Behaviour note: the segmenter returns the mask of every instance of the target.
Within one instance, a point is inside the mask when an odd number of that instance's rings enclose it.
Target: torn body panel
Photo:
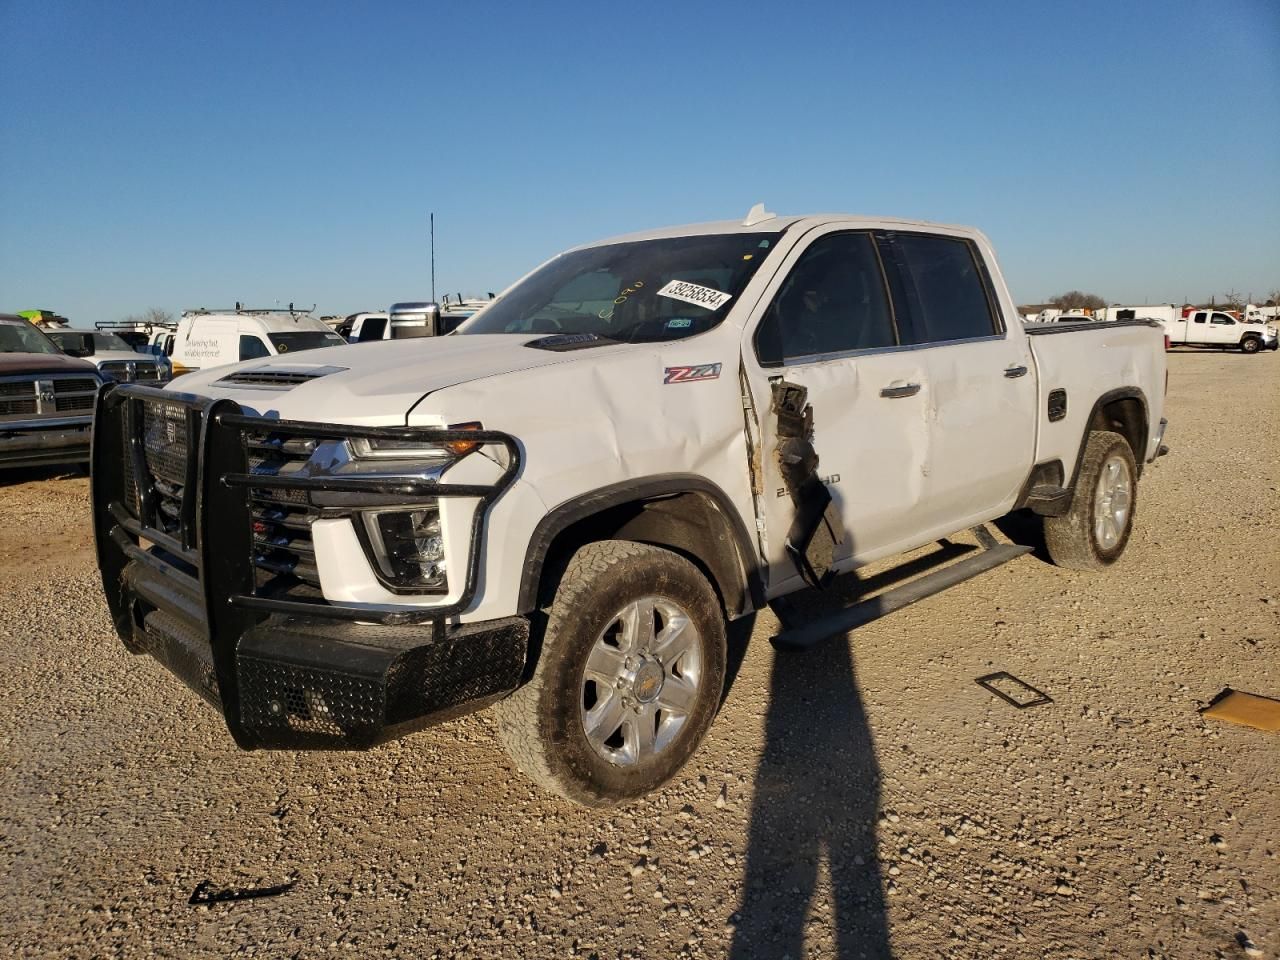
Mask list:
[[[778,470],[795,509],[795,514],[785,539],[785,546],[800,575],[810,586],[823,588],[833,575],[837,549],[845,539],[841,518],[829,491],[818,475],[819,457],[813,445],[813,409],[807,402],[808,390],[804,387],[779,378],[773,382],[771,411],[776,423],[776,443],[774,453]]]

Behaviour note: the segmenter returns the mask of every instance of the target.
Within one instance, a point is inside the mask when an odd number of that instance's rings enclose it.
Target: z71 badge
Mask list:
[[[722,364],[717,363],[688,366],[677,366],[665,368],[664,384],[672,384],[717,379],[720,375]]]

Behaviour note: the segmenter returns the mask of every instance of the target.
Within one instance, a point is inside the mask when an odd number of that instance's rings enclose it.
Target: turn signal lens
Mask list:
[[[461,457],[477,449],[481,445],[479,441],[455,440],[445,442],[444,446],[456,456]],[[478,431],[483,429],[481,422],[469,422],[460,424],[450,425],[449,430]]]

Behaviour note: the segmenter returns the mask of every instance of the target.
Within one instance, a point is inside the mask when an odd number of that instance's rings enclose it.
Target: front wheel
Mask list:
[[[1099,570],[1116,562],[1124,551],[1131,533],[1136,502],[1137,473],[1135,458],[1127,440],[1119,434],[1108,431],[1096,431],[1089,434],[1074,490],[1070,509],[1061,517],[1046,517],[1044,521],[1045,543],[1052,561],[1058,566],[1081,570]]]
[[[1242,340],[1240,347],[1245,354],[1253,354],[1258,352],[1261,348],[1261,341],[1255,337],[1249,337]]]
[[[711,584],[692,563],[669,550],[625,541],[602,541],[586,545],[573,556],[561,580],[547,618],[537,663],[529,683],[494,708],[506,750],[524,773],[545,788],[584,805],[607,806],[640,797],[670,780],[696,751],[714,718],[723,688],[727,653],[725,620]]]

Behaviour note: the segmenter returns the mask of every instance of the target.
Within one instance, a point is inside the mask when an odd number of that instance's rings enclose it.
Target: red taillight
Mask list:
[[[1171,346],[1171,340],[1169,335],[1165,333],[1164,338],[1164,347],[1167,352]]]

